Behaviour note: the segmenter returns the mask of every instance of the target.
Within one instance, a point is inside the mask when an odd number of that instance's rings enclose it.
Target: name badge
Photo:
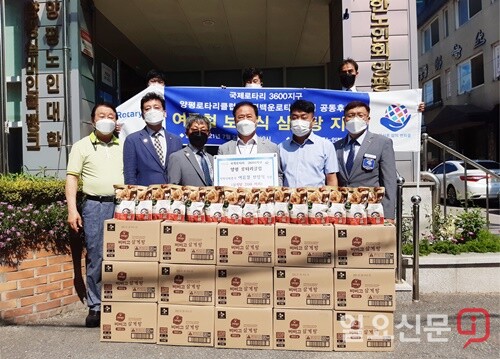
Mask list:
[[[364,157],[372,159],[376,159],[376,155],[371,154],[367,153],[364,155]]]
[[[362,168],[370,171],[374,169],[375,165],[375,159],[373,158],[368,157],[365,155],[362,162]]]

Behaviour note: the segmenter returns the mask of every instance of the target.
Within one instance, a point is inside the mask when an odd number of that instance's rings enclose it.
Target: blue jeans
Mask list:
[[[103,238],[104,228],[103,221],[113,218],[114,212],[114,202],[102,202],[90,200],[86,200],[82,209],[83,225],[87,252],[86,257],[86,270],[87,304],[90,310],[100,311],[101,301],[101,277],[103,254]]]

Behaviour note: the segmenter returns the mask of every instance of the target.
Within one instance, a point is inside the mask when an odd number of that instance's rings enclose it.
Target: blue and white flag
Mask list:
[[[342,120],[344,108],[351,101],[363,101],[371,107],[369,130],[393,139],[395,151],[405,151],[420,152],[421,115],[417,110],[421,97],[421,89],[384,92],[351,92],[321,89],[277,88],[239,88],[201,87],[165,87],[163,92],[165,98],[167,115],[166,127],[169,131],[179,135],[187,145],[188,140],[185,134],[185,122],[189,115],[194,113],[206,116],[214,125],[207,145],[219,145],[236,137],[236,129],[232,109],[240,101],[250,101],[258,107],[257,135],[268,138],[277,144],[291,136],[290,125],[290,105],[295,101],[301,99],[313,102],[316,107],[315,115],[316,121],[313,132],[334,142],[348,135]],[[157,86],[147,88],[118,107],[119,123],[123,124],[120,137],[124,138],[129,134],[143,128],[145,124],[141,117],[140,100],[147,93],[152,91],[161,93],[162,88]]]

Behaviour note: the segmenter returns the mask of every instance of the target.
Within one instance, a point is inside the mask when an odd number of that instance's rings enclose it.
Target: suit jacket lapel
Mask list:
[[[188,145],[185,149],[184,147],[184,153],[186,157],[190,163],[194,168],[204,183],[205,183],[204,176],[203,172],[195,156],[197,156],[196,155]]]
[[[347,171],[345,165],[344,155],[344,151],[348,143],[348,135],[343,141],[340,147],[340,148],[337,149],[337,157],[339,160],[339,170],[343,172],[344,178],[348,178]]]
[[[258,137],[256,137],[257,154],[258,153],[266,153],[267,151],[266,144],[265,140]]]
[[[167,149],[167,153],[166,157],[165,162],[167,162],[169,157],[172,152],[173,145],[172,143],[172,139],[169,133],[165,130],[164,130],[166,142]]]
[[[163,168],[165,166],[161,162],[154,146],[147,130],[143,129],[141,133],[141,137],[142,137],[141,141],[148,151],[158,164]]]

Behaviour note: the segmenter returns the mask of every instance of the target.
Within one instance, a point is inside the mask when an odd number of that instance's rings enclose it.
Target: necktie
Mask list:
[[[350,140],[349,145],[350,147],[349,152],[346,163],[346,169],[348,173],[350,173],[353,166],[354,159],[355,155],[355,146],[357,143],[357,141],[355,140]]]
[[[155,132],[153,135],[154,139],[153,143],[156,151],[161,162],[163,162],[163,151],[160,140],[161,133],[159,132]]]
[[[212,182],[209,169],[208,164],[205,158],[204,154],[202,150],[200,150],[196,153],[200,156],[201,160],[201,164],[202,170],[204,174],[205,182],[206,186],[212,186]]]

